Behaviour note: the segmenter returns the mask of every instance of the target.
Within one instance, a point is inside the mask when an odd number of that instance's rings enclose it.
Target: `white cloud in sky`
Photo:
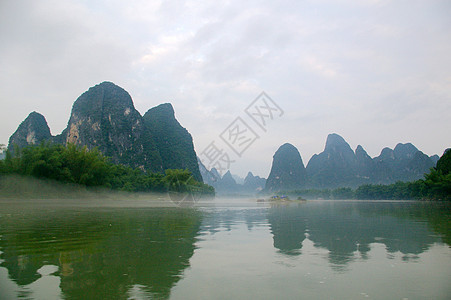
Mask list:
[[[285,142],[290,142],[299,148],[305,165],[312,154],[322,152],[327,134],[337,131],[355,148],[359,143],[374,157],[385,146],[393,147],[399,142],[411,142],[429,155],[440,153],[449,146],[451,127],[451,59],[451,4],[447,0],[381,1],[340,0],[302,1],[232,1],[216,2],[194,1],[53,1],[49,0],[25,1],[3,0],[0,4],[0,98],[3,108],[0,113],[0,143],[5,143],[23,119],[34,109],[46,117],[53,134],[59,134],[67,124],[72,104],[79,95],[90,87],[106,80],[115,82],[130,93],[138,110],[143,114],[150,108],[163,102],[173,102],[178,120],[192,133],[198,153],[202,150],[238,116],[244,116],[244,109],[262,91],[267,92],[287,113],[275,122],[231,169],[243,176],[250,170],[261,176],[268,176],[273,153]]]

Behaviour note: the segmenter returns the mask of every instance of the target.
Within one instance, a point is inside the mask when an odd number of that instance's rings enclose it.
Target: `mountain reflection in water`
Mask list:
[[[48,208],[0,207],[0,277],[0,299],[3,291],[9,291],[13,298],[40,298],[38,293],[44,291],[43,297],[74,299],[138,299],[159,298],[194,299],[207,295],[212,297],[229,295],[228,285],[235,287],[231,295],[243,298],[255,296],[242,281],[258,288],[259,293],[269,296],[272,292],[271,283],[278,281],[287,284],[283,294],[289,298],[297,295],[299,286],[317,296],[316,283],[309,277],[322,276],[319,282],[324,282],[325,267],[338,274],[348,274],[352,280],[359,280],[349,266],[353,263],[371,266],[378,265],[379,261],[402,259],[406,263],[414,262],[436,245],[450,244],[450,210],[448,204],[411,202],[311,201],[306,203],[274,204],[249,202],[223,205],[215,203],[194,208],[154,207],[129,208],[125,207],[92,207]],[[442,246],[439,250],[444,268],[437,271],[437,276],[447,275],[450,251]],[[438,295],[446,295],[450,288],[439,285]],[[322,288],[325,297],[334,296],[335,291]],[[372,288],[379,291],[379,280],[374,280]],[[379,275],[385,277],[387,269],[381,269]],[[396,289],[385,295],[393,297]],[[385,257],[380,256],[381,251],[385,251]],[[317,256],[326,263],[318,262]],[[336,277],[338,286],[340,277]]]
[[[428,221],[437,222],[437,218],[442,218],[442,222],[449,222],[449,210],[446,206],[415,202],[408,203],[402,202],[383,203],[373,202],[324,202],[313,205],[274,205],[269,210],[268,219],[274,239],[274,246],[282,253],[289,255],[301,255],[302,242],[307,238],[313,242],[315,247],[328,249],[330,263],[339,269],[355,258],[357,253],[360,258],[365,259],[372,243],[383,243],[389,253],[401,252],[405,259],[415,257],[427,250],[436,242],[441,242],[442,238],[433,233],[433,228],[428,225]],[[450,228],[445,228],[443,240],[449,240]]]
[[[61,278],[60,288],[65,298],[84,299],[116,299],[127,298],[129,291],[138,291],[151,297],[168,298],[171,288],[179,280],[184,269],[189,266],[189,260],[194,253],[196,237],[201,223],[201,214],[194,210],[170,208],[146,209],[138,209],[64,210],[3,214],[0,220],[1,236],[0,245],[2,266],[8,269],[9,277],[20,286],[27,285],[42,277],[38,270],[45,265],[55,265],[60,269],[53,274]]]

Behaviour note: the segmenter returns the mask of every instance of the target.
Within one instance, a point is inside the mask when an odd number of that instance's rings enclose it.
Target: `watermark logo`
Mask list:
[[[172,192],[171,190],[168,194],[169,198],[175,205],[180,207],[184,206],[188,206],[189,207],[194,205],[194,203],[198,201],[198,198],[191,192]]]
[[[263,92],[244,109],[245,117],[252,119],[251,124],[240,116],[236,117],[219,135],[220,139],[228,148],[221,147],[216,145],[216,140],[213,140],[200,154],[200,160],[208,170],[215,168],[221,177],[229,169],[232,163],[236,162],[236,157],[241,158],[244,153],[260,138],[258,131],[267,132],[267,126],[277,118],[283,116],[284,112],[277,103],[273,100],[264,92]],[[248,124],[257,125],[257,130]]]
[[[277,117],[281,117],[285,112],[264,92],[262,92],[245,110],[246,114],[265,132],[268,130],[266,128],[268,123],[272,121]]]
[[[244,110],[244,116],[237,116],[219,135],[219,147],[216,140],[212,140],[199,155],[200,160],[208,170],[216,169],[221,178],[237,159],[242,157],[245,152],[260,138],[259,134],[267,132],[267,126],[276,119],[284,115],[284,111],[263,91],[259,96],[252,101]],[[170,200],[177,206],[193,206],[203,195],[196,185],[192,175],[187,173],[173,170],[167,173],[168,195]]]
[[[224,170],[225,171],[229,169],[231,164],[236,161],[230,159],[229,154],[215,145],[215,141],[212,141],[201,153],[201,159],[202,163],[206,166],[206,168],[210,170],[214,167],[221,175]]]
[[[229,147],[233,151],[240,157],[259,137],[255,131],[246,123],[244,121],[241,117],[237,117],[220,135],[220,137]]]
[[[169,199],[177,206],[191,206],[195,204],[202,195],[205,192],[199,184],[188,170],[166,170],[165,182],[167,186]]]

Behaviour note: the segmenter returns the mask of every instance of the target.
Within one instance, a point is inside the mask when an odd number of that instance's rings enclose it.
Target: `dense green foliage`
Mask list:
[[[100,186],[106,184],[110,166],[106,158],[101,155],[97,150],[91,151],[71,145],[67,147],[60,145],[43,143],[39,146],[31,146],[20,149],[17,148],[13,157],[8,151],[0,170],[3,173],[10,173],[41,178],[46,178],[64,182],[75,183],[90,186]]]
[[[451,153],[450,149],[447,149],[443,155],[439,160],[437,163],[436,168],[436,170],[440,172],[444,175],[449,175],[447,174],[451,173]]]
[[[78,184],[88,186],[101,186],[117,190],[136,192],[162,192],[171,191],[184,192],[191,191],[204,194],[214,194],[213,188],[194,179],[188,170],[166,170],[166,174],[147,173],[139,169],[135,169],[126,166],[113,164],[97,150],[89,150],[85,147],[81,147],[70,144],[66,147],[59,144],[42,143],[38,146],[30,146],[20,149],[16,149],[14,157],[10,152],[7,152],[5,160],[0,161],[0,174],[15,174],[55,180],[61,182]]]
[[[430,173],[426,174],[424,180],[419,180],[413,183],[413,184],[410,188],[411,192],[418,197],[431,199],[438,200],[451,200],[451,151],[448,149],[438,161],[436,167],[431,169]]]
[[[372,184],[368,184],[362,185],[354,190],[350,188],[322,189],[306,189],[280,192],[277,194],[283,194],[297,196],[310,199],[342,199],[383,200],[405,200],[418,199],[441,200],[451,200],[451,151],[446,151],[444,155],[438,160],[436,168],[431,168],[430,172],[423,177],[425,178],[411,182],[403,182],[399,181],[393,184],[388,185]]]
[[[305,189],[279,192],[276,194],[285,195],[290,195],[310,199],[326,199],[330,200],[334,199],[338,200],[345,199],[376,200],[409,200],[418,199],[441,200],[451,200],[451,175],[444,176],[435,170],[428,174],[426,175],[424,180],[420,180],[412,182],[398,182],[388,185],[382,185],[368,184],[360,186],[356,189],[347,188],[325,189]]]

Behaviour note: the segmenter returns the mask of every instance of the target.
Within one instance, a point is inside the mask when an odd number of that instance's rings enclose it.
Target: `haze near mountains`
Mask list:
[[[305,168],[299,149],[288,143],[282,145],[274,154],[271,170],[267,181],[249,171],[242,184],[237,183],[230,171],[222,175],[215,169],[207,170],[196,156],[191,135],[175,118],[175,114],[171,104],[166,103],[150,109],[143,116],[135,109],[131,97],[125,90],[110,82],[104,82],[91,88],[80,96],[74,103],[68,124],[61,134],[52,137],[50,130],[44,117],[33,111],[20,125],[9,141],[9,150],[14,152],[14,145],[21,147],[46,141],[64,144],[71,143],[86,146],[90,149],[96,147],[114,162],[153,172],[163,172],[167,169],[189,169],[197,180],[201,180],[215,187],[219,192],[230,193],[255,193],[264,189],[270,192],[306,188],[356,187],[363,184],[389,184],[398,181],[411,181],[419,179],[435,165],[439,157],[436,155],[429,157],[410,143],[396,145],[394,149],[384,148],[379,156],[371,158],[360,144],[354,152],[347,142],[337,134],[329,134],[323,152],[313,155]]]
[[[398,143],[394,149],[384,148],[379,156],[371,158],[360,144],[354,152],[344,139],[337,134],[328,134],[324,151],[313,156],[305,167],[298,149],[289,143],[280,146],[273,157],[271,171],[267,180],[249,173],[246,177],[244,184],[238,184],[229,171],[222,177],[215,168],[209,171],[200,163],[200,170],[205,182],[215,187],[219,194],[256,193],[263,190],[267,192],[288,191],[292,190],[313,188],[317,189],[347,187],[355,188],[363,184],[390,184],[399,181],[412,181],[423,178],[424,173],[428,173],[430,168],[434,167],[440,157],[436,155],[429,157],[410,143]],[[253,182],[252,187],[248,182]]]

